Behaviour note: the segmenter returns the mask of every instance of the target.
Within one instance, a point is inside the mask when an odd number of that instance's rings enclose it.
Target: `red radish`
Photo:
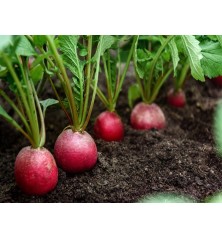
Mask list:
[[[220,76],[213,78],[212,81],[216,86],[222,87],[222,76]]]
[[[22,148],[16,158],[15,165],[15,179],[17,184],[25,193],[33,195],[41,195],[45,194],[54,189],[58,181],[58,169],[55,162],[53,155],[45,148],[39,148],[35,149],[29,146]]]
[[[164,114],[160,107],[154,103],[150,104],[147,104],[143,102],[141,102],[136,105],[133,110],[132,110],[130,119],[132,127],[136,129],[142,130],[143,129],[152,129],[152,128],[156,129],[160,129],[165,128],[166,124],[166,122]]]
[[[179,90],[175,92],[174,89],[170,89],[167,94],[167,101],[169,105],[176,107],[184,107],[186,103],[186,97],[184,91],[181,89],[179,89]]]
[[[106,111],[104,112],[102,112],[97,118],[95,122],[94,129],[94,131],[97,137],[102,139],[106,141],[119,141],[123,140],[124,134],[124,127],[120,117],[114,112]]]
[[[77,132],[73,132],[70,128],[62,132],[57,139],[55,144],[54,151],[55,158],[58,164],[64,171],[72,173],[76,173],[85,171],[90,169],[96,164],[97,158],[97,148],[95,143],[92,137],[85,131],[83,133]]]

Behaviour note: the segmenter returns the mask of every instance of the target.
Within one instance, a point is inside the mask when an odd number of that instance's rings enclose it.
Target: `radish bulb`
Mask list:
[[[106,141],[119,141],[123,140],[124,134],[124,127],[120,117],[115,113],[114,112],[106,111],[104,112],[102,112],[97,118],[94,125],[94,130],[96,137],[100,138]]]
[[[166,120],[163,112],[158,105],[154,103],[150,104],[145,104],[147,103],[140,102],[134,107],[131,113],[130,120],[132,127],[139,130],[148,129],[161,129],[165,128],[166,124]]]
[[[71,173],[77,173],[85,171],[90,169],[96,164],[97,160],[97,148],[95,143],[92,137],[85,131],[83,133],[79,132],[73,132],[70,128],[62,132],[58,137],[55,144],[54,148],[54,152],[55,158],[59,166],[65,171]]]
[[[168,104],[174,107],[184,107],[186,103],[186,97],[184,91],[181,89],[175,92],[174,89],[170,89],[167,94],[167,100]]]
[[[17,184],[21,189],[21,190],[27,194],[36,195],[41,195],[45,194],[54,189],[58,181],[58,169],[53,156],[46,148],[37,148],[35,149],[28,146],[21,149],[16,158],[15,165],[15,179]]]

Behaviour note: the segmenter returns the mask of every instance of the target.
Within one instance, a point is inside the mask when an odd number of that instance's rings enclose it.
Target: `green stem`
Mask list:
[[[28,72],[28,67],[26,63],[24,62],[23,66],[24,68],[24,78],[25,84],[27,88],[26,88],[28,103],[31,110],[31,115],[30,124],[32,129],[32,133],[33,139],[35,143],[35,148],[39,147],[40,138],[39,131],[39,126],[38,117],[37,115],[35,102],[33,89],[30,82]]]
[[[119,96],[120,92],[122,88],[123,83],[125,79],[127,71],[129,67],[130,62],[132,57],[132,55],[135,49],[135,45],[137,40],[137,37],[134,37],[132,45],[128,56],[126,64],[124,68],[124,70],[119,83],[117,86],[117,89],[114,96],[113,101],[115,103],[116,103]]]
[[[112,92],[111,94],[112,88],[110,82],[108,70],[106,60],[104,55],[103,54],[102,58],[104,66],[105,75],[106,79],[106,83],[108,98],[108,102],[110,102],[112,98]]]
[[[16,74],[12,65],[10,61],[7,56],[3,52],[2,54],[3,58],[13,79],[14,79],[16,85],[21,98],[22,104],[23,104],[28,117],[29,121],[32,122],[32,118],[33,116],[29,105],[28,104],[25,92],[23,91],[22,86],[18,78],[17,74]],[[33,124],[30,123],[31,129],[31,133],[30,138],[32,138],[32,141],[29,142],[35,142],[31,144],[33,145],[31,146],[36,147],[37,145],[37,140],[34,135],[35,129],[33,128]]]
[[[39,146],[40,148],[44,146],[46,140],[45,125],[43,113],[42,111],[38,97],[33,83],[31,80],[30,82],[32,89],[35,100],[39,115],[41,126],[40,135],[40,139]]]
[[[85,96],[85,100],[83,96],[82,101],[82,103],[84,99],[84,105],[79,107],[81,108],[79,109],[83,108],[82,115],[80,123],[80,129],[82,125],[83,125],[86,118],[87,110],[88,109],[89,95],[91,80],[91,64],[92,46],[92,36],[88,36],[88,43],[87,50],[88,48],[87,61],[88,62],[86,68],[86,81]]]
[[[70,83],[64,65],[60,56],[57,51],[55,44],[51,36],[46,36],[47,39],[50,47],[53,53],[55,59],[57,63],[63,77],[65,85],[65,90],[69,104],[72,117],[74,130],[78,131],[79,129],[78,113],[76,107],[75,101]]]
[[[174,37],[174,35],[172,36],[168,36],[165,41],[158,50],[156,54],[151,63],[151,69],[150,67],[147,83],[145,86],[145,96],[148,100],[149,99],[152,91],[151,90],[152,79],[153,77],[154,69],[159,58],[166,46]],[[147,72],[145,72],[144,76],[148,75],[147,74]]]
[[[152,94],[148,102],[149,103],[151,103],[155,101],[161,87],[165,81],[173,71],[173,70],[172,66],[163,76],[158,79],[156,83],[152,92]]]
[[[30,126],[28,125],[27,121],[22,113],[19,109],[14,103],[1,88],[0,90],[0,94],[11,106],[18,115],[22,121],[29,135],[30,134],[31,134]]]
[[[188,59],[182,69],[179,79],[176,81],[175,82],[175,92],[176,92],[183,87],[181,86],[183,85],[186,78],[188,72],[190,68],[189,62]]]
[[[102,102],[106,108],[109,108],[109,103],[106,98],[102,91],[97,87],[97,92],[96,90],[97,95]],[[91,85],[92,90],[93,88],[93,86]]]
[[[97,90],[98,79],[99,71],[100,58],[101,52],[101,46],[100,48],[99,57],[97,61],[96,68],[94,83],[93,88],[93,92],[91,102],[87,116],[85,121],[82,127],[82,131],[84,131],[87,126],[90,119],[93,108],[94,103]],[[100,45],[102,40],[100,38],[100,44],[99,42]],[[102,38],[104,37],[102,36],[99,37]]]

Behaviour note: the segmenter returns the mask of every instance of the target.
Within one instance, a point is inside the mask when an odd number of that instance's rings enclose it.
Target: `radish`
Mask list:
[[[107,49],[103,57],[102,58],[105,75],[106,83],[106,91],[101,87],[97,87],[97,95],[107,110],[107,111],[101,113],[97,118],[94,125],[94,131],[97,138],[100,138],[106,141],[119,141],[123,140],[124,136],[124,127],[120,117],[115,112],[117,103],[128,68],[130,63],[137,38],[135,36],[131,37],[123,36],[115,36],[115,42],[112,49]],[[130,50],[124,51],[124,55],[128,56],[124,65],[121,59],[123,51],[122,46],[128,45],[126,44],[130,44],[129,49]],[[117,50],[116,46],[120,46]]]
[[[4,53],[0,51],[0,60],[4,63],[7,68],[6,80],[11,88],[8,89],[13,89],[14,97],[10,97],[4,89],[0,89],[0,96],[10,105],[16,116],[14,118],[10,115],[0,106],[0,116],[1,116],[16,129],[30,142],[31,146],[24,147],[18,154],[15,161],[14,174],[16,183],[24,193],[34,195],[42,195],[47,193],[54,189],[58,181],[58,169],[51,153],[46,149],[44,147],[46,137],[44,117],[45,113],[47,107],[55,103],[53,100],[49,99],[44,100],[43,109],[41,106],[30,72],[27,60],[27,56],[32,54],[36,56],[35,50],[28,41],[25,36],[14,36],[20,38],[20,47],[16,44],[14,49],[17,53],[16,46],[20,49],[17,51],[21,54],[15,58],[15,54],[7,49]],[[16,60],[16,70],[13,66],[12,61],[14,64]],[[10,41],[10,50],[12,42],[16,41]],[[8,80],[11,76],[12,80]],[[28,44],[30,46],[26,48]]]
[[[222,76],[219,76],[214,78],[213,77],[212,81],[216,86],[221,87],[222,87]]]
[[[148,129],[162,129],[166,127],[166,120],[163,112],[158,105],[154,103],[150,104],[147,104],[143,102],[140,102],[134,107],[131,113],[130,120],[132,127],[139,130]]]
[[[184,107],[186,103],[186,97],[184,91],[181,89],[177,90],[179,91],[176,91],[176,93],[174,89],[170,89],[167,94],[167,101],[169,105],[176,107]]]
[[[106,141],[119,141],[123,140],[124,134],[124,127],[120,117],[114,112],[104,111],[106,112],[102,112],[97,118],[94,125],[94,131],[96,136]]]
[[[53,155],[45,148],[39,148],[35,149],[28,146],[23,148],[19,153],[16,158],[15,165],[15,176],[16,182],[23,192],[34,195],[41,195],[45,194],[54,189],[58,181],[58,169],[55,162]]]
[[[95,143],[92,137],[88,133],[84,131],[83,133],[77,132],[73,132],[70,128],[62,132],[57,139],[54,148],[54,154],[58,164],[64,171],[72,173],[77,173],[85,171],[90,169],[96,164],[97,160],[97,148]]]
[[[58,137],[55,143],[54,150],[55,158],[59,166],[65,171],[71,173],[79,173],[90,169],[95,166],[97,159],[97,147],[92,137],[85,131],[91,116],[96,95],[100,65],[100,58],[108,47],[109,48],[113,43],[113,36],[100,36],[95,40],[92,35],[86,36],[63,35],[56,39],[50,36],[46,36],[50,53],[51,51],[53,57],[55,66],[58,68],[57,74],[58,78],[61,82],[66,98],[68,102],[68,107],[65,107],[57,91],[53,81],[51,83],[63,110],[69,120],[70,124]],[[84,56],[84,60],[78,49],[80,45],[85,49]],[[72,75],[72,81],[68,78],[66,66]],[[59,51],[57,48],[57,43],[59,47]],[[93,51],[95,55],[91,55]],[[93,92],[89,92],[91,88]]]

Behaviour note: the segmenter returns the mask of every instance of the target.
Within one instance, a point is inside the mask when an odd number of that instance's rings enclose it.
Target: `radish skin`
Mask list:
[[[41,195],[45,194],[54,189],[58,181],[58,169],[56,163],[52,154],[45,148],[39,148],[35,149],[28,146],[21,149],[16,158],[15,165],[15,179],[17,184],[21,189],[21,190],[27,194],[36,195]]]
[[[70,128],[62,132],[57,139],[54,148],[54,153],[56,161],[61,168],[65,171],[71,173],[77,173],[85,171],[90,169],[96,164],[97,160],[97,148],[95,143],[92,137],[85,131],[83,133],[77,132],[73,132]]]
[[[167,94],[167,100],[168,104],[174,107],[178,107],[178,108],[182,107],[181,108],[185,106],[186,102],[186,97],[184,91],[181,89],[176,92],[175,93],[174,89],[170,89]]]
[[[222,76],[219,76],[214,78],[213,77],[212,81],[216,86],[221,87],[222,87]]]
[[[97,118],[94,125],[94,131],[97,138],[100,138],[106,141],[119,141],[123,140],[124,136],[124,127],[120,117],[114,112],[104,111],[106,112],[102,112]]]
[[[147,104],[143,102],[140,102],[134,107],[131,113],[130,120],[132,127],[139,130],[142,130],[147,129],[145,130],[152,129],[162,129],[166,127],[166,120],[163,112],[158,105],[154,103],[150,104]]]

